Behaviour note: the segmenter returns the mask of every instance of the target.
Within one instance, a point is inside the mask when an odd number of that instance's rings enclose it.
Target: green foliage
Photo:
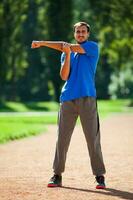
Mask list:
[[[98,31],[97,38],[99,42],[101,49],[101,55],[96,79],[98,95],[99,98],[109,98],[110,94],[109,87],[112,81],[111,74],[128,68],[128,65],[132,65],[133,45],[133,24],[132,20],[133,16],[133,5],[131,0],[128,1],[122,0],[115,1],[115,0],[104,1],[90,0],[89,7],[90,5],[92,15],[90,16],[92,23],[97,31]],[[115,96],[123,97],[126,95],[120,90],[115,90]],[[129,79],[130,84],[129,88],[133,87],[132,81]],[[119,95],[117,95],[117,92],[122,93]],[[125,86],[128,87],[129,83]],[[130,91],[128,96],[130,96]],[[129,77],[125,78],[126,79]],[[114,81],[117,79],[113,80]]]
[[[63,0],[50,0],[46,2],[45,20],[46,19],[45,23],[47,28],[47,39],[45,40],[60,41],[69,41],[72,29],[71,25],[72,21],[73,14],[72,13],[72,0],[68,0],[65,4]],[[46,54],[45,54],[47,58],[47,62],[49,69],[49,78],[54,88],[54,100],[59,101],[60,91],[62,84],[61,80],[59,76],[60,66],[60,53],[54,50],[47,50]]]
[[[87,21],[91,26],[91,32],[90,39],[99,42],[100,50],[100,57],[96,77],[97,97],[106,99],[113,96],[122,98],[131,97],[133,85],[131,76],[127,75],[130,69],[132,73],[133,45],[133,7],[132,0],[110,0],[106,1],[90,0],[69,0],[65,2],[62,0],[35,0],[37,1],[27,0],[20,1],[14,0],[0,1],[0,83],[0,100],[31,101],[40,101],[59,100],[60,91],[63,83],[59,77],[60,63],[60,52],[46,48],[35,49],[33,50],[30,48],[32,40],[64,40],[70,42],[75,42],[73,39],[73,31],[72,24],[78,21]]]
[[[129,68],[128,68],[124,70],[121,70],[120,72],[112,74],[111,79],[111,84],[109,86],[109,90],[111,97],[115,99],[118,98],[133,98],[133,78],[132,73],[133,75],[133,69]]]
[[[8,1],[10,0],[6,1],[2,1],[0,4],[0,21],[3,23],[0,23],[0,44],[1,42],[0,51],[0,59],[1,63],[0,72],[1,77],[0,82],[0,93],[1,97],[6,98],[7,96],[13,99],[16,95],[16,85],[17,81],[22,73],[23,73],[23,69],[26,65],[26,62],[24,61],[25,57],[25,54],[23,54],[22,49],[21,40],[22,32],[22,28],[21,26],[25,18],[25,14],[24,13],[26,9],[26,0],[22,2],[14,1],[12,0]],[[17,13],[16,15],[14,14]]]
[[[28,9],[27,9],[25,22],[23,24],[23,44],[27,47],[27,60],[28,66],[25,70],[25,76],[23,76],[20,80],[19,78],[18,84],[21,90],[19,94],[20,97],[22,101],[31,101],[33,98],[35,101],[44,100],[50,100],[48,89],[48,81],[46,69],[46,64],[42,61],[40,48],[35,50],[34,50],[30,48],[32,40],[39,40],[39,39],[42,35],[42,31],[39,25],[40,23],[40,19],[42,14],[40,14],[41,10],[40,9],[42,5],[42,1],[28,1]]]

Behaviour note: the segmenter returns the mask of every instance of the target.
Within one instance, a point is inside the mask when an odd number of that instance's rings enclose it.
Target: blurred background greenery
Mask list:
[[[73,24],[79,21],[85,21],[91,25],[91,31],[90,40],[98,41],[100,48],[100,56],[96,76],[96,80],[97,96],[100,101],[98,101],[101,116],[105,116],[109,112],[130,112],[133,105],[133,17],[133,5],[132,0],[84,0],[69,0],[65,1],[61,0],[25,0],[21,1],[15,0],[2,0],[0,3],[0,112],[14,112],[49,111],[51,114],[38,117],[33,115],[26,122],[27,116],[18,116],[0,115],[1,130],[0,133],[1,137],[0,142],[15,138],[19,138],[18,133],[22,132],[20,137],[26,136],[27,132],[32,134],[36,134],[44,128],[44,123],[56,123],[56,114],[58,107],[59,96],[61,88],[64,83],[59,77],[60,65],[60,52],[45,47],[37,49],[31,49],[31,44],[32,40],[46,40],[74,42],[73,35]],[[121,99],[114,102],[108,99]],[[35,121],[39,126],[35,126]],[[6,133],[10,131],[10,136]]]
[[[48,48],[30,49],[32,40],[58,40],[70,42],[74,42],[73,37],[73,23],[80,21],[85,21],[89,23],[91,27],[91,40],[98,41],[101,49],[101,53],[96,76],[96,80],[97,94],[99,99],[119,98],[133,98],[133,5],[132,0],[110,0],[106,1],[92,0],[68,0],[64,2],[63,0],[25,0],[21,1],[15,0],[4,0],[0,2],[0,101],[58,101],[63,81],[59,78],[60,62],[60,52]]]

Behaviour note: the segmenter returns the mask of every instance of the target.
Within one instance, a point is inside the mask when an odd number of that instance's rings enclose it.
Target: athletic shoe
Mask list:
[[[105,189],[106,187],[105,183],[105,179],[104,176],[100,175],[102,176],[97,176],[95,177],[98,184],[96,187],[96,189]]]
[[[62,176],[56,175],[56,174],[52,177],[51,178],[47,186],[48,187],[61,187],[62,185]]]

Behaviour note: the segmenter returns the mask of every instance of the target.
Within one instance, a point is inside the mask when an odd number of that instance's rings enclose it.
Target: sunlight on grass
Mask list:
[[[27,124],[20,122],[15,123],[11,123],[3,122],[2,124],[1,122],[0,138],[0,143],[3,143],[9,140],[19,139],[20,138],[27,137],[33,135],[35,135],[42,132],[46,131],[46,129],[43,124],[32,124],[32,127],[31,124]],[[8,127],[7,125],[8,123]]]
[[[52,102],[27,103],[27,104],[20,103],[8,102],[2,107],[2,104],[0,108],[1,113],[4,109],[9,112],[10,110],[10,114],[5,112],[0,114],[0,123],[1,127],[0,130],[0,143],[7,142],[7,141],[38,134],[42,132],[46,131],[46,125],[51,124],[55,124],[57,123],[57,119],[59,104]],[[98,102],[98,109],[100,117],[100,119],[102,119],[112,114],[117,113],[133,113],[133,107],[129,107],[130,103],[130,100],[101,100],[99,101]],[[15,111],[17,112],[11,112],[11,110]],[[28,111],[30,111],[30,113],[25,112]],[[77,123],[79,124],[79,118]],[[53,112],[48,112],[49,110]],[[40,111],[38,112],[34,112],[36,111]],[[41,112],[44,111],[46,112]]]
[[[3,102],[5,103],[1,103],[0,106],[0,112],[23,112],[38,111],[57,111],[59,107],[59,104],[56,102],[32,102],[28,103],[14,102]]]
[[[100,117],[105,117],[112,113],[133,113],[133,107],[129,107],[130,103],[130,100],[101,100],[99,101],[98,102],[98,109]]]

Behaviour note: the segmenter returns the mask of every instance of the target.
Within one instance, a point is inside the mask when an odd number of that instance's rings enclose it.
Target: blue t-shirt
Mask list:
[[[60,102],[63,102],[72,100],[88,96],[92,97],[96,97],[95,80],[95,74],[98,60],[99,56],[99,52],[98,45],[96,42],[90,41],[86,41],[80,44],[86,53],[82,54],[74,52],[71,52],[70,63],[70,72],[68,80],[65,83],[62,89],[60,97]],[[65,57],[65,53],[62,53],[61,58],[61,65],[64,61]]]

